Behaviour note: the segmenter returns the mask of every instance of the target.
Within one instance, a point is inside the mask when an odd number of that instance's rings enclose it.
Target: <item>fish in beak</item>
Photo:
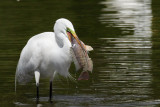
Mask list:
[[[88,51],[87,47],[89,47],[90,46],[85,45],[78,37],[74,31],[68,28],[67,32],[68,38],[70,41],[72,45],[71,50],[70,48],[71,55],[73,59],[74,65],[75,63],[76,69],[77,71],[82,68],[83,70],[80,75],[78,79],[79,80],[87,80],[89,79],[89,75],[88,71],[92,72],[93,66],[93,64],[91,58],[89,58],[87,50]],[[90,48],[88,49],[92,50],[94,49],[90,47]]]
[[[80,46],[83,50],[84,51],[86,51],[85,44],[84,46],[83,41],[82,43],[76,34],[75,31],[71,30],[72,29],[67,28],[67,34],[68,38],[73,46],[74,42],[74,38],[76,41]]]

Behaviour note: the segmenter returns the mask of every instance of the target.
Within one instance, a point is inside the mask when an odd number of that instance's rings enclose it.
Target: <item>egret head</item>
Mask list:
[[[57,20],[54,26],[54,32],[57,33],[62,33],[66,35],[66,32],[67,28],[68,28],[75,32],[74,28],[71,22],[68,20],[64,18],[61,18]]]
[[[72,40],[71,39],[72,37],[76,39],[77,43],[83,48],[84,48],[82,44],[81,43],[81,42],[76,34],[72,23],[68,20],[64,18],[61,18],[57,20],[54,26],[54,31],[57,35],[57,33],[62,33],[68,38],[72,45]]]

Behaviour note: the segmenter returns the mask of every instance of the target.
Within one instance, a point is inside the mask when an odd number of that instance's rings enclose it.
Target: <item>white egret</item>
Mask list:
[[[70,52],[71,43],[70,40],[72,35],[76,40],[79,45],[83,48],[84,48],[81,43],[76,34],[74,28],[72,24],[69,20],[63,18],[56,20],[54,27],[54,32],[46,32],[36,35],[29,39],[29,40],[26,45],[23,49],[20,55],[20,58],[18,63],[16,72],[16,76],[15,80],[16,80],[21,83],[24,83],[29,82],[35,75],[35,79],[37,88],[37,99],[39,99],[39,82],[40,76],[43,77],[49,77],[50,79],[50,95],[49,97],[51,101],[52,95],[52,85],[53,77],[54,73],[58,73],[63,76],[66,77],[70,76],[69,72],[68,72],[72,59]]]

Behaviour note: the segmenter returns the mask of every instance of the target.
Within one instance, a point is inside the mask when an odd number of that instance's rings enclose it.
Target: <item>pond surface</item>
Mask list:
[[[78,0],[22,0],[18,1],[14,0],[3,0],[0,4],[0,80],[0,106],[32,107],[31,106],[44,107],[51,106],[60,107],[70,106],[75,107],[89,106],[96,107],[100,106],[109,107],[124,107],[147,106],[157,107],[160,106],[160,7],[160,1],[156,0],[84,0],[86,1]],[[94,63],[94,69],[89,81],[77,81],[75,82],[69,81],[63,78],[56,79],[53,84],[53,103],[48,102],[49,90],[49,79],[40,79],[40,99],[39,104],[36,104],[36,88],[34,80],[31,82],[25,85],[18,84],[16,94],[14,90],[14,80],[16,68],[20,53],[22,49],[30,37],[41,32],[52,31],[55,20],[62,17],[67,18],[72,22],[79,37],[85,44],[91,45],[95,50],[89,54]],[[73,64],[69,70],[76,79],[81,72],[74,73],[75,69]]]

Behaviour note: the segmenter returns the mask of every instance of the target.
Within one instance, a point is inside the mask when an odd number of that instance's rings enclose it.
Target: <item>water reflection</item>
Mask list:
[[[103,13],[100,17],[100,21],[103,23],[108,23],[110,24],[105,27],[109,26],[112,27],[118,27],[123,31],[122,34],[124,34],[128,32],[132,32],[133,30],[133,35],[136,36],[140,36],[151,37],[151,25],[152,15],[151,4],[151,0],[107,0],[103,2],[100,3],[103,4],[107,7],[102,9]],[[104,13],[107,12],[106,14]]]
[[[150,86],[152,78],[150,73],[152,60],[151,59],[152,49],[151,51],[152,45],[151,39],[152,33],[151,27],[152,25],[152,19],[151,0],[107,0],[99,3],[106,7],[102,9],[102,13],[99,18],[100,22],[105,25],[106,29],[110,28],[115,29],[119,29],[120,33],[118,34],[116,38],[108,38],[106,37],[98,39],[102,44],[97,54],[104,55],[104,58],[98,61],[101,61],[103,66],[99,66],[100,73],[98,75],[100,81],[102,85],[113,89],[111,90],[101,90],[102,92],[106,92],[110,91],[110,94],[120,95],[121,101],[134,102],[132,101],[149,99],[151,93],[152,95],[152,90]],[[117,101],[114,98],[113,101]]]

